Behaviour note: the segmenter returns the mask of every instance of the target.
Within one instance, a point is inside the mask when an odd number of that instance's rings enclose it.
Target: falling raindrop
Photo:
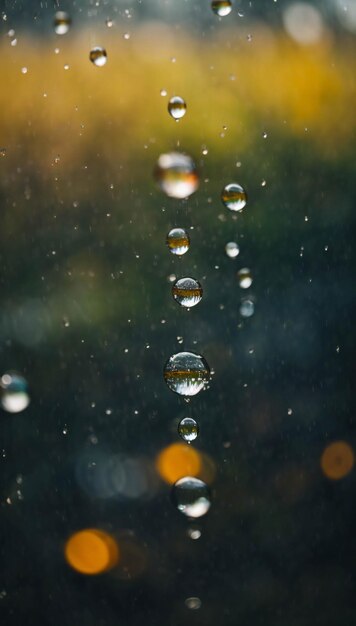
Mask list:
[[[106,25],[109,29],[110,28],[113,26],[114,22],[111,18],[107,18],[106,21]]]
[[[234,211],[241,211],[245,206],[247,202],[247,195],[245,191],[242,186],[236,183],[230,183],[224,187],[221,193],[221,199],[223,203],[229,210]]]
[[[168,105],[168,110],[171,116],[177,121],[183,117],[185,115],[187,107],[186,103],[183,98],[182,98],[178,96],[174,96],[169,100]]]
[[[206,483],[199,479],[194,477],[187,476],[180,479],[174,484],[172,492],[172,499],[174,504],[178,510],[188,517],[195,518],[199,518],[207,513],[211,505],[211,500],[210,491]]]
[[[17,413],[26,409],[30,402],[30,399],[28,393],[28,385],[26,380],[21,375],[14,373],[6,373],[0,378],[1,396],[1,405],[4,410],[11,413]]]
[[[56,34],[59,35],[63,35],[67,34],[71,25],[71,19],[68,13],[64,11],[59,11],[55,13],[54,22],[54,29]]]
[[[250,269],[248,268],[243,268],[238,271],[237,276],[238,277],[239,285],[241,288],[245,289],[249,288],[252,284],[253,281]]]
[[[240,307],[239,309],[241,316],[247,318],[253,316],[255,308],[254,302],[250,299],[245,299],[241,301]]]
[[[187,531],[187,534],[191,539],[196,540],[200,538],[201,536],[201,531],[198,529],[193,528],[189,528]]]
[[[89,58],[92,63],[98,67],[101,67],[105,65],[107,61],[107,54],[105,49],[99,46],[95,46],[97,47],[92,48],[89,55]]]
[[[189,308],[196,306],[202,299],[203,291],[201,286],[199,282],[193,278],[188,277],[184,277],[176,281],[172,287],[172,293],[173,297],[180,305],[184,307]]]
[[[228,242],[225,247],[225,250],[228,257],[232,258],[236,258],[239,254],[240,250],[238,244],[235,242]]]
[[[204,357],[195,353],[189,352],[180,352],[171,356],[166,363],[164,367],[164,378],[169,388],[174,392],[183,396],[193,396],[200,392],[208,384],[210,377],[210,369]]]
[[[199,432],[199,427],[197,423],[194,419],[189,417],[185,417],[179,422],[178,429],[178,433],[182,439],[188,443],[190,443],[195,440],[198,436]]]
[[[164,193],[168,196],[173,198],[182,199],[186,198],[195,192],[199,185],[199,179],[195,163],[189,155],[178,152],[172,152],[161,154],[158,159],[154,174],[156,181]]]
[[[168,247],[173,254],[180,256],[184,255],[188,251],[190,243],[190,239],[188,233],[184,229],[180,228],[172,228],[167,235],[166,242]]]
[[[214,13],[220,17],[224,17],[230,14],[232,9],[232,2],[229,0],[213,0],[211,4],[212,9]]]

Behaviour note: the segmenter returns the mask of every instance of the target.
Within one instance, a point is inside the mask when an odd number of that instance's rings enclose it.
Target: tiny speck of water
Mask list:
[[[160,94],[162,97],[166,97],[167,95],[167,91],[166,89],[162,89],[160,90]]]
[[[240,306],[239,311],[242,317],[248,318],[252,316],[253,316],[255,308],[254,302],[250,299],[244,299],[243,301],[242,299]]]
[[[190,597],[185,600],[185,604],[188,609],[193,610],[197,610],[201,608],[202,603],[199,597]]]
[[[239,285],[241,288],[245,289],[249,288],[252,284],[253,281],[250,269],[248,268],[243,268],[238,271],[237,276],[238,277]]]
[[[106,21],[106,25],[109,29],[110,28],[113,26],[114,22],[111,18],[107,18]]]
[[[130,38],[130,33],[126,32],[128,33],[124,33],[123,37],[125,40],[129,40]]]
[[[198,529],[189,528],[187,531],[187,534],[191,539],[196,540],[200,538],[201,536],[201,531]]]
[[[22,74],[27,74],[28,70],[28,68],[26,67],[22,67],[21,70]]]
[[[97,46],[93,48],[92,48],[90,52],[89,57],[90,61],[97,67],[101,67],[105,65],[107,61],[107,55],[106,51],[103,47]]]
[[[292,415],[293,411],[292,412],[292,408],[288,408],[287,413],[288,415]]]

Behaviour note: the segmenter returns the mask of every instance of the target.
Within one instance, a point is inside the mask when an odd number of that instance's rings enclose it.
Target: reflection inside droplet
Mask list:
[[[158,160],[154,173],[155,179],[162,190],[167,196],[179,199],[183,199],[191,195],[198,189],[199,183],[199,179],[195,163],[189,155],[178,152],[172,152],[161,154]]]
[[[247,202],[247,195],[245,191],[242,186],[236,183],[230,183],[224,187],[221,193],[221,199],[223,203],[229,210],[234,211],[242,211],[245,206]]]
[[[172,228],[167,235],[166,242],[168,247],[173,254],[180,256],[184,254],[188,251],[190,243],[190,239],[188,233],[182,228]]]
[[[180,352],[170,357],[164,367],[164,378],[169,388],[177,394],[185,396],[193,396],[200,392],[208,384],[210,377],[210,369],[204,357],[191,352]]]
[[[170,114],[175,120],[179,120],[180,119],[185,115],[187,108],[186,102],[182,98],[178,96],[173,96],[169,101],[168,106],[168,110]]]
[[[188,443],[190,443],[196,439],[199,433],[199,427],[197,423],[194,419],[189,417],[184,417],[179,423],[178,428],[178,432],[181,438]]]
[[[172,287],[172,294],[174,299],[182,306],[186,308],[190,308],[196,306],[200,302],[202,298],[203,292],[202,288],[199,282],[193,278],[187,277],[177,280]]]

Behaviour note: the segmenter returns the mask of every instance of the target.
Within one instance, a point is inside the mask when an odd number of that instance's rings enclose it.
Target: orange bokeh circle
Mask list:
[[[119,548],[114,538],[106,532],[96,529],[84,529],[73,534],[68,540],[65,546],[65,557],[69,565],[78,572],[89,575],[99,574],[109,570],[119,561]]]
[[[174,484],[178,479],[187,476],[198,476],[201,466],[201,457],[197,450],[181,443],[174,443],[162,450],[156,458],[156,468],[162,479],[170,484]]]
[[[354,454],[351,446],[347,442],[341,441],[337,441],[327,446],[322,454],[320,463],[323,473],[329,478],[333,480],[338,480],[344,477],[352,470],[354,463]]]

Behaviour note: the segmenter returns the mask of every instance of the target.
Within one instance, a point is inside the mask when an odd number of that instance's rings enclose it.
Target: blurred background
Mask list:
[[[179,624],[293,626],[354,624],[355,426],[353,399],[354,305],[355,103],[356,0],[240,2],[222,2],[220,18],[209,1],[133,0],[46,2],[3,0],[1,5],[0,176],[1,225],[0,230],[0,332],[2,405],[0,419],[1,551],[0,606],[3,624],[58,625]],[[214,372],[209,388],[187,402],[167,388],[162,371],[168,357],[184,349],[202,354]],[[185,201],[166,197],[152,176],[160,153],[181,150],[192,156],[199,172],[200,188]],[[171,496],[172,484],[184,476],[197,476],[210,487],[211,510],[194,520],[182,515]],[[172,299],[172,282],[187,275],[200,280],[203,300],[188,312]],[[221,189],[230,182],[242,185],[249,199],[242,213],[230,211],[221,203]],[[180,259],[166,247],[166,234],[174,227],[184,227],[190,236],[190,250]],[[187,415],[199,422],[200,435],[190,446],[178,436],[177,425]],[[177,123],[166,110],[174,94],[187,102],[187,114]],[[88,57],[95,46],[104,47],[108,61],[99,68]],[[237,271],[249,268],[253,284],[243,289]],[[56,11],[67,11],[62,35],[54,24]],[[231,258],[224,248],[229,241],[238,244],[239,254]]]

